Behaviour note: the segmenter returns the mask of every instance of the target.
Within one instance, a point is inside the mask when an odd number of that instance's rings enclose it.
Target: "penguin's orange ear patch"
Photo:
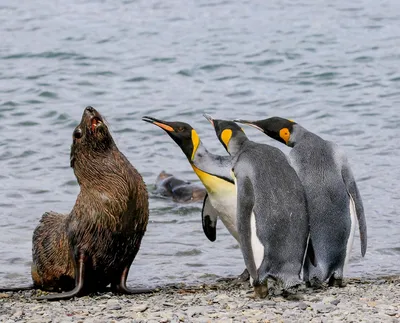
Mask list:
[[[232,130],[230,129],[226,129],[222,131],[221,135],[221,139],[223,143],[224,143],[227,148],[230,140],[231,140],[232,134]]]
[[[279,132],[279,136],[284,140],[287,145],[290,138],[290,132],[288,128],[282,128]]]
[[[197,133],[194,129],[192,129],[191,136],[193,147],[193,149],[191,159],[193,162],[195,155],[195,154],[197,150],[200,143],[200,141],[199,137]]]

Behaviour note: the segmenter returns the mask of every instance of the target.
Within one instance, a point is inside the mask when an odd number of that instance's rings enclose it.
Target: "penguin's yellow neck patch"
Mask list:
[[[230,172],[230,174],[232,178],[235,182],[236,184],[236,177],[232,169]]]
[[[191,159],[193,162],[195,154],[199,146],[200,142],[199,136],[198,136],[197,132],[193,129],[192,128],[191,139],[192,139],[193,149]]]
[[[230,129],[226,129],[222,131],[221,135],[221,139],[223,143],[224,143],[227,148],[230,140],[231,140],[232,134],[232,130]]]
[[[235,185],[218,177],[211,174],[205,172],[196,167],[195,165],[191,164],[192,167],[194,171],[201,181],[209,194],[226,194],[229,192],[230,194],[235,191]]]
[[[290,132],[288,128],[282,128],[279,133],[280,137],[284,140],[286,144],[288,144],[290,137]]]

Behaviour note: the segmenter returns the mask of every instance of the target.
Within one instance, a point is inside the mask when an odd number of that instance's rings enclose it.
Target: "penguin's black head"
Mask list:
[[[204,114],[204,116],[213,126],[215,130],[217,137],[228,152],[229,153],[234,155],[240,147],[244,141],[248,140],[242,128],[233,121],[229,121],[217,119],[212,119],[211,115]]]
[[[255,121],[251,121],[239,119],[234,120],[234,121],[252,126],[265,133],[270,137],[283,143],[287,145],[289,144],[290,137],[293,131],[293,127],[296,123],[294,121],[278,117],[271,117],[271,118],[260,120]]]
[[[190,162],[194,159],[195,153],[200,143],[200,139],[196,132],[189,124],[182,122],[169,122],[161,120],[146,116],[143,116],[142,120],[153,124],[161,128],[166,131],[171,138],[175,141],[182,150]]]

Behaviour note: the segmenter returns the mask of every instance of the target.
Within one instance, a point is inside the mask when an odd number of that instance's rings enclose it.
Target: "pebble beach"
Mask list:
[[[35,323],[66,322],[119,322],[123,323],[142,322],[301,322],[400,322],[400,275],[370,279],[349,279],[346,286],[342,288],[324,286],[318,289],[301,287],[284,295],[279,289],[273,290],[267,298],[261,300],[253,298],[253,292],[248,283],[238,283],[232,280],[220,281],[206,285],[169,285],[158,288],[154,294],[127,296],[119,296],[108,293],[92,295],[65,301],[48,302],[33,300],[41,291],[26,291],[0,294],[0,322],[26,322]]]

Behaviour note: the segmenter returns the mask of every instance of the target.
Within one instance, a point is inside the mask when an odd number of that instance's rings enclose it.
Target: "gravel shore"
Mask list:
[[[32,300],[39,292],[33,291],[0,294],[0,322],[27,322],[36,323],[59,322],[181,322],[344,322],[400,322],[400,276],[372,279],[351,279],[347,281],[347,286],[342,288],[333,287],[316,289],[302,287],[284,296],[281,291],[275,290],[265,300],[252,299],[253,293],[247,282],[240,284],[233,281],[217,282],[213,284],[190,286],[182,285],[164,286],[152,295],[118,296],[107,293],[83,297],[65,301],[50,302]]]

